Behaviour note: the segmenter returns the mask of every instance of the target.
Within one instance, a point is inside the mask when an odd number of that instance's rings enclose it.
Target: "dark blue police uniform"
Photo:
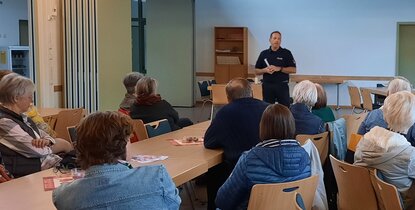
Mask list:
[[[289,107],[290,102],[289,93],[288,80],[289,82],[289,74],[279,71],[272,74],[264,73],[263,76],[263,82],[262,86],[264,102],[273,103],[277,102],[286,106]],[[256,63],[255,68],[260,69],[267,67],[265,60],[266,59],[270,65],[281,67],[296,67],[296,64],[292,54],[289,50],[281,47],[278,50],[274,51],[270,48],[265,50],[261,52]]]

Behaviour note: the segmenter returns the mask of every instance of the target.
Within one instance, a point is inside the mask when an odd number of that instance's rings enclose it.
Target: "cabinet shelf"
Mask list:
[[[243,39],[216,39],[216,41],[222,41],[237,42],[242,42],[245,40]]]
[[[216,50],[216,54],[242,54],[245,52],[217,52]]]
[[[219,83],[226,83],[230,80],[236,77],[245,77],[246,79],[247,73],[248,61],[247,57],[248,51],[248,35],[246,27],[214,27],[215,34],[214,41],[215,42],[214,49],[215,61],[214,59],[215,67],[215,80]]]

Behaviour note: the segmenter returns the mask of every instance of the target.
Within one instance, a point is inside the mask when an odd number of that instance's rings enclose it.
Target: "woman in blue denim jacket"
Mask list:
[[[145,166],[133,169],[127,166],[123,163],[126,158],[126,146],[132,131],[132,129],[129,117],[115,112],[98,112],[90,115],[82,121],[77,129],[78,137],[76,147],[78,154],[78,160],[82,169],[86,170],[84,178],[79,179],[69,184],[65,184],[54,190],[53,195],[53,202],[57,209],[69,209],[73,210],[82,209],[111,209],[124,210],[131,209],[156,210],[164,209],[168,210],[173,209],[179,209],[181,200],[178,194],[178,191],[163,165],[153,166]]]
[[[303,179],[311,176],[310,159],[308,154],[294,138],[295,132],[295,124],[293,116],[287,107],[279,104],[272,104],[267,107],[262,116],[260,123],[260,139],[263,141],[250,150],[242,154],[235,168],[230,176],[218,191],[216,199],[216,206],[223,210],[246,209],[250,195],[251,189],[255,184],[276,183],[288,182]]]

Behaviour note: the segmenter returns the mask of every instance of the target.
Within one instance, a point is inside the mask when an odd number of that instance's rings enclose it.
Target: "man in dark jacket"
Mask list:
[[[260,142],[259,137],[259,123],[263,112],[268,104],[252,97],[252,89],[247,79],[237,78],[230,81],[226,87],[226,92],[229,103],[222,108],[216,115],[210,126],[206,132],[204,138],[204,146],[209,149],[221,148],[224,150],[223,163],[208,170],[207,178],[208,209],[216,209],[215,202],[216,195],[219,188],[225,181],[232,171],[236,164],[242,152],[247,151]]]

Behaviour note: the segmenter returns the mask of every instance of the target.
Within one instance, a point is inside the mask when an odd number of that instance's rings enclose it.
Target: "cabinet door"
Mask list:
[[[215,79],[218,84],[220,84],[227,83],[229,80],[229,65],[217,65],[219,64],[215,65]]]
[[[234,78],[239,77],[246,78],[247,76],[247,66],[245,65],[229,65],[229,80]]]

